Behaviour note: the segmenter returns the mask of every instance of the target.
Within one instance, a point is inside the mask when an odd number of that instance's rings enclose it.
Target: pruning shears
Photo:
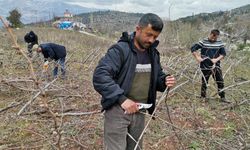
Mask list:
[[[150,108],[152,105],[152,104],[138,103],[136,103],[138,108],[140,109],[138,110],[146,109]],[[126,114],[128,112],[125,111],[124,113]]]
[[[140,109],[147,109],[151,107],[152,105],[152,104],[138,103],[136,103],[140,111]]]

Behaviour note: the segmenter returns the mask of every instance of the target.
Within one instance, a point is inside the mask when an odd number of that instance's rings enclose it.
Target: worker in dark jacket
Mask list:
[[[38,36],[32,31],[31,31],[27,33],[24,37],[25,42],[28,44],[27,48],[28,52],[28,56],[31,57],[32,57],[33,53],[32,55],[32,49],[35,44],[38,44]]]
[[[167,75],[163,72],[160,63],[160,58],[159,53],[156,48],[159,42],[156,40],[163,28],[163,22],[157,15],[149,13],[142,16],[138,24],[134,33],[130,35],[124,33],[120,40],[109,49],[104,57],[100,61],[94,72],[93,79],[94,89],[102,95],[102,99],[101,103],[104,110],[105,110],[104,131],[104,137],[105,149],[112,150],[127,150],[134,149],[136,144],[135,140],[139,142],[140,147],[142,150],[142,140],[138,141],[139,138],[144,128],[144,114],[139,111],[141,104],[152,104],[152,107],[145,107],[151,115],[155,109],[156,91],[160,91],[163,92],[167,87],[171,87],[175,84],[175,79],[173,76]]]
[[[225,99],[225,92],[221,91],[224,87],[224,83],[220,62],[226,55],[226,53],[223,42],[219,40],[216,39],[220,36],[220,31],[216,29],[212,29],[208,37],[195,44],[191,47],[191,51],[193,54],[198,63],[200,63],[200,67],[202,72],[202,78],[201,93],[201,97],[205,102],[209,100],[206,97],[206,91],[209,78],[212,74],[212,76],[216,82],[218,87],[218,93],[221,99],[220,98],[220,102],[231,103]],[[200,53],[197,51],[200,50]]]
[[[53,75],[55,79],[56,78],[58,74],[58,67],[60,64],[62,76],[63,79],[65,76],[65,66],[66,48],[64,46],[52,43],[47,43],[43,44],[40,44],[37,49],[38,54],[40,52],[44,55],[45,61],[43,68],[47,70],[49,61],[53,60],[57,62],[56,63],[55,67],[53,71]]]

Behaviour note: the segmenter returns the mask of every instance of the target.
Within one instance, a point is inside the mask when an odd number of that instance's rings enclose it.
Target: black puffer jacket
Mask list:
[[[100,61],[94,72],[93,79],[93,84],[96,91],[102,95],[102,99],[101,103],[104,110],[106,110],[113,106],[114,104],[121,103],[127,99],[126,95],[127,95],[131,87],[135,72],[137,61],[137,54],[134,48],[133,39],[135,33],[131,35],[124,34],[118,42],[110,48],[104,57]],[[148,100],[148,103],[152,103],[154,105],[148,110],[151,115],[154,112],[156,96],[156,91],[160,91],[163,92],[166,88],[165,84],[165,80],[166,74],[162,70],[160,63],[159,53],[156,48],[159,42],[157,40],[149,49],[150,56],[152,69],[151,73],[151,77]]]
[[[37,44],[38,44],[38,36],[32,31],[31,31],[25,35],[24,38],[25,42],[27,43],[31,43],[32,45]]]
[[[40,44],[39,47],[41,47],[42,51],[42,55],[43,54],[45,59],[50,58],[54,60],[58,60],[58,59],[66,57],[66,50],[64,46],[52,43],[47,43],[43,44]]]

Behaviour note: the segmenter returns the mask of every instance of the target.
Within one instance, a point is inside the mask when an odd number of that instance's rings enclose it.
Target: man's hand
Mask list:
[[[200,63],[205,59],[201,58],[201,55],[197,52],[196,51],[192,53],[194,56],[197,62]]]
[[[211,59],[212,63],[215,64],[218,60],[214,58],[215,59]]]
[[[165,85],[170,88],[174,86],[176,82],[176,80],[171,74],[169,77],[168,75],[165,79]]]
[[[197,57],[196,59],[198,63],[201,63],[204,59],[200,57]]]
[[[49,66],[49,62],[47,60],[43,65],[43,70],[46,71],[47,71],[47,70]]]
[[[219,61],[225,57],[223,55],[219,55],[219,57],[211,59],[211,61],[215,64]]]
[[[139,111],[139,109],[136,103],[130,99],[126,99],[121,105],[121,106],[125,111],[126,114],[131,114],[135,113]]]

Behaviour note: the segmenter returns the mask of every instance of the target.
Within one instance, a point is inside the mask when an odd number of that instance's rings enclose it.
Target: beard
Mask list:
[[[148,49],[152,44],[153,43],[147,42],[143,42],[139,39],[141,38],[138,38],[136,39],[138,44],[141,49]]]

